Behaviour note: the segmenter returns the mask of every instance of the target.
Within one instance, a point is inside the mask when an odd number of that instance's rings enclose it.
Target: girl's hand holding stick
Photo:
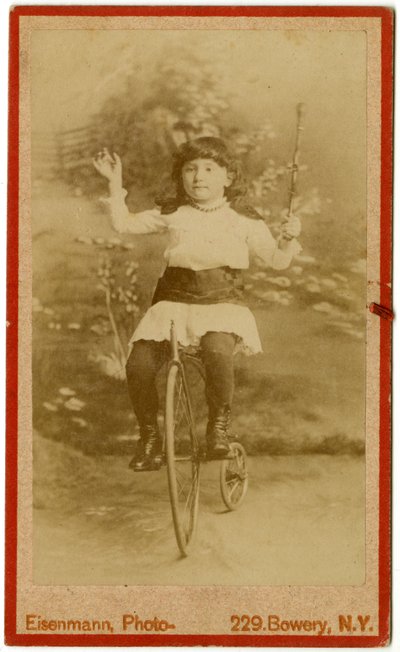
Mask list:
[[[291,167],[291,177],[289,191],[289,204],[287,217],[282,225],[281,230],[280,243],[290,240],[299,236],[301,231],[301,224],[299,218],[293,215],[293,204],[296,191],[299,161],[301,137],[303,129],[304,108],[304,104],[301,103],[297,105],[297,123],[296,140],[292,164]]]

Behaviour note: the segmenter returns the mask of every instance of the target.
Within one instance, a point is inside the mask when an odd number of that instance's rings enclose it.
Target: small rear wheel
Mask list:
[[[220,486],[222,498],[227,508],[232,511],[238,508],[242,503],[247,491],[248,485],[248,478],[247,457],[244,447],[238,442],[231,442],[230,446],[231,450],[231,454],[226,459],[222,460],[220,470]]]

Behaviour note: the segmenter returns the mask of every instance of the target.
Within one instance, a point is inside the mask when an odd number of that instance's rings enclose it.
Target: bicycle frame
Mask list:
[[[171,358],[171,362],[174,363],[178,363],[182,362],[180,360],[178,347],[178,343],[175,325],[173,320],[171,321],[170,330],[170,338]]]
[[[182,556],[186,556],[196,530],[200,485],[200,464],[207,458],[202,453],[196,430],[196,423],[190,385],[191,378],[189,369],[185,366],[186,358],[194,363],[204,380],[205,372],[200,359],[192,354],[180,351],[175,324],[171,320],[170,335],[170,356],[167,373],[164,428],[164,443],[166,450],[166,456],[169,490],[173,521],[177,543]],[[232,442],[230,454],[221,460],[220,473],[220,487],[222,497],[230,512],[241,504],[247,489],[246,454],[240,443]],[[175,413],[176,406],[186,405],[184,412],[186,433],[186,441],[189,445],[188,449],[184,445],[180,455],[177,435],[181,422],[181,417],[177,417]],[[176,389],[179,388],[176,401]]]
[[[188,401],[188,406],[189,412],[191,433],[194,439],[197,443],[196,453],[198,456],[200,452],[200,448],[198,445],[198,440],[194,415],[190,395],[190,391],[187,379],[184,362],[182,360],[179,351],[179,346],[174,322],[172,319],[170,329],[170,343],[171,357],[168,365],[167,374],[172,366],[178,366],[181,372],[184,386]],[[202,364],[198,363],[198,367],[203,375]],[[194,355],[193,359],[197,361]]]

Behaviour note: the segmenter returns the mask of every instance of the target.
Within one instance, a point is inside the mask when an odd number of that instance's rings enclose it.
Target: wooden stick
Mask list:
[[[297,126],[295,147],[293,156],[293,160],[291,168],[291,177],[289,191],[289,199],[288,218],[292,217],[293,203],[296,191],[296,187],[298,174],[298,168],[300,152],[300,147],[302,131],[304,130],[303,121],[305,110],[305,106],[303,103],[299,103],[296,108],[297,112]]]

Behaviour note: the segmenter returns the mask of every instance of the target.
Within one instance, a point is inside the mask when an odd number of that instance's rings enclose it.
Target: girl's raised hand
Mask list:
[[[108,179],[110,183],[122,185],[122,165],[120,157],[116,153],[110,154],[107,148],[103,148],[92,160],[94,166],[101,175]]]

